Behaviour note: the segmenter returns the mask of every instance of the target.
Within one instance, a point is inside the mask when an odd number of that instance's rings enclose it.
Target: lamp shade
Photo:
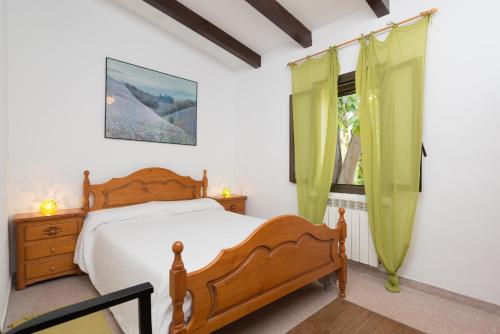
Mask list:
[[[226,188],[224,188],[222,192],[222,196],[225,198],[229,198],[231,196],[231,192],[230,189]]]
[[[48,215],[53,214],[56,212],[57,208],[57,204],[55,200],[53,199],[47,199],[43,201],[40,206],[40,213]]]

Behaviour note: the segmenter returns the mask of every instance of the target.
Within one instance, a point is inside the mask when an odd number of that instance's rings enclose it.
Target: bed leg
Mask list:
[[[344,217],[345,209],[340,207],[338,211],[340,216],[337,223],[337,227],[340,231],[339,250],[341,264],[341,268],[338,270],[339,292],[339,298],[346,298],[347,269],[347,260],[345,246],[345,241],[347,234],[347,226]]]
[[[182,259],[181,254],[183,250],[183,244],[179,241],[177,241],[173,244],[172,249],[175,255],[173,263],[170,272],[169,291],[173,306],[173,310],[172,321],[170,325],[169,332],[171,334],[182,334],[186,333],[186,329],[184,319],[183,305],[186,294],[186,271]]]

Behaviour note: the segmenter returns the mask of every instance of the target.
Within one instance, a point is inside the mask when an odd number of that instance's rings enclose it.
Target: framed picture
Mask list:
[[[166,74],[106,57],[105,137],[108,138],[178,144],[189,145],[196,145],[197,141],[197,82]]]

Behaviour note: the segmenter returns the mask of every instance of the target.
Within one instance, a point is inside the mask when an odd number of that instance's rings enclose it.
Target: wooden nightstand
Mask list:
[[[245,212],[245,205],[247,197],[248,196],[238,195],[232,195],[231,197],[225,198],[221,196],[213,196],[209,197],[217,201],[224,207],[226,211],[230,211],[236,213],[243,214],[244,216]]]
[[[13,222],[16,226],[17,240],[17,290],[23,289],[28,285],[45,280],[61,276],[81,273],[77,265],[73,263],[74,254],[77,238],[82,227],[83,221],[85,214],[83,210],[79,209],[67,209],[65,210],[58,210],[57,213],[50,215],[44,215],[40,213],[34,213],[16,214],[13,218]]]

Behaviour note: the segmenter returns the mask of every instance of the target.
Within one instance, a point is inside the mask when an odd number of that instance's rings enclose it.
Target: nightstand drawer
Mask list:
[[[244,213],[245,209],[245,205],[244,201],[237,200],[233,201],[229,200],[222,203],[222,204],[225,209],[225,210],[237,213]]]
[[[76,266],[73,262],[72,256],[67,258],[60,258],[55,260],[42,263],[34,264],[26,264],[26,279],[31,280],[29,279],[34,279],[39,277],[46,276],[66,271],[75,270]]]
[[[76,243],[76,237],[71,238],[61,238],[53,239],[49,241],[38,241],[31,244],[25,248],[25,256],[26,260],[32,260],[49,256],[59,255],[69,253],[73,253],[75,249]]]
[[[37,224],[31,224],[26,226],[25,239],[27,241],[46,239],[64,236],[72,235],[76,235],[78,232],[78,225],[79,219],[66,219],[64,220],[60,220],[49,222]]]
[[[225,210],[228,211],[244,215],[246,210],[246,202],[247,196],[241,195],[233,195],[229,197],[218,196],[214,196],[210,197],[210,198],[215,200],[224,207]]]
[[[28,285],[62,276],[81,273],[73,261],[76,242],[83,223],[85,212],[81,208],[61,209],[50,215],[46,215],[38,212],[14,214],[13,223],[16,227],[17,270],[16,277],[16,286],[18,290],[22,290]]]

